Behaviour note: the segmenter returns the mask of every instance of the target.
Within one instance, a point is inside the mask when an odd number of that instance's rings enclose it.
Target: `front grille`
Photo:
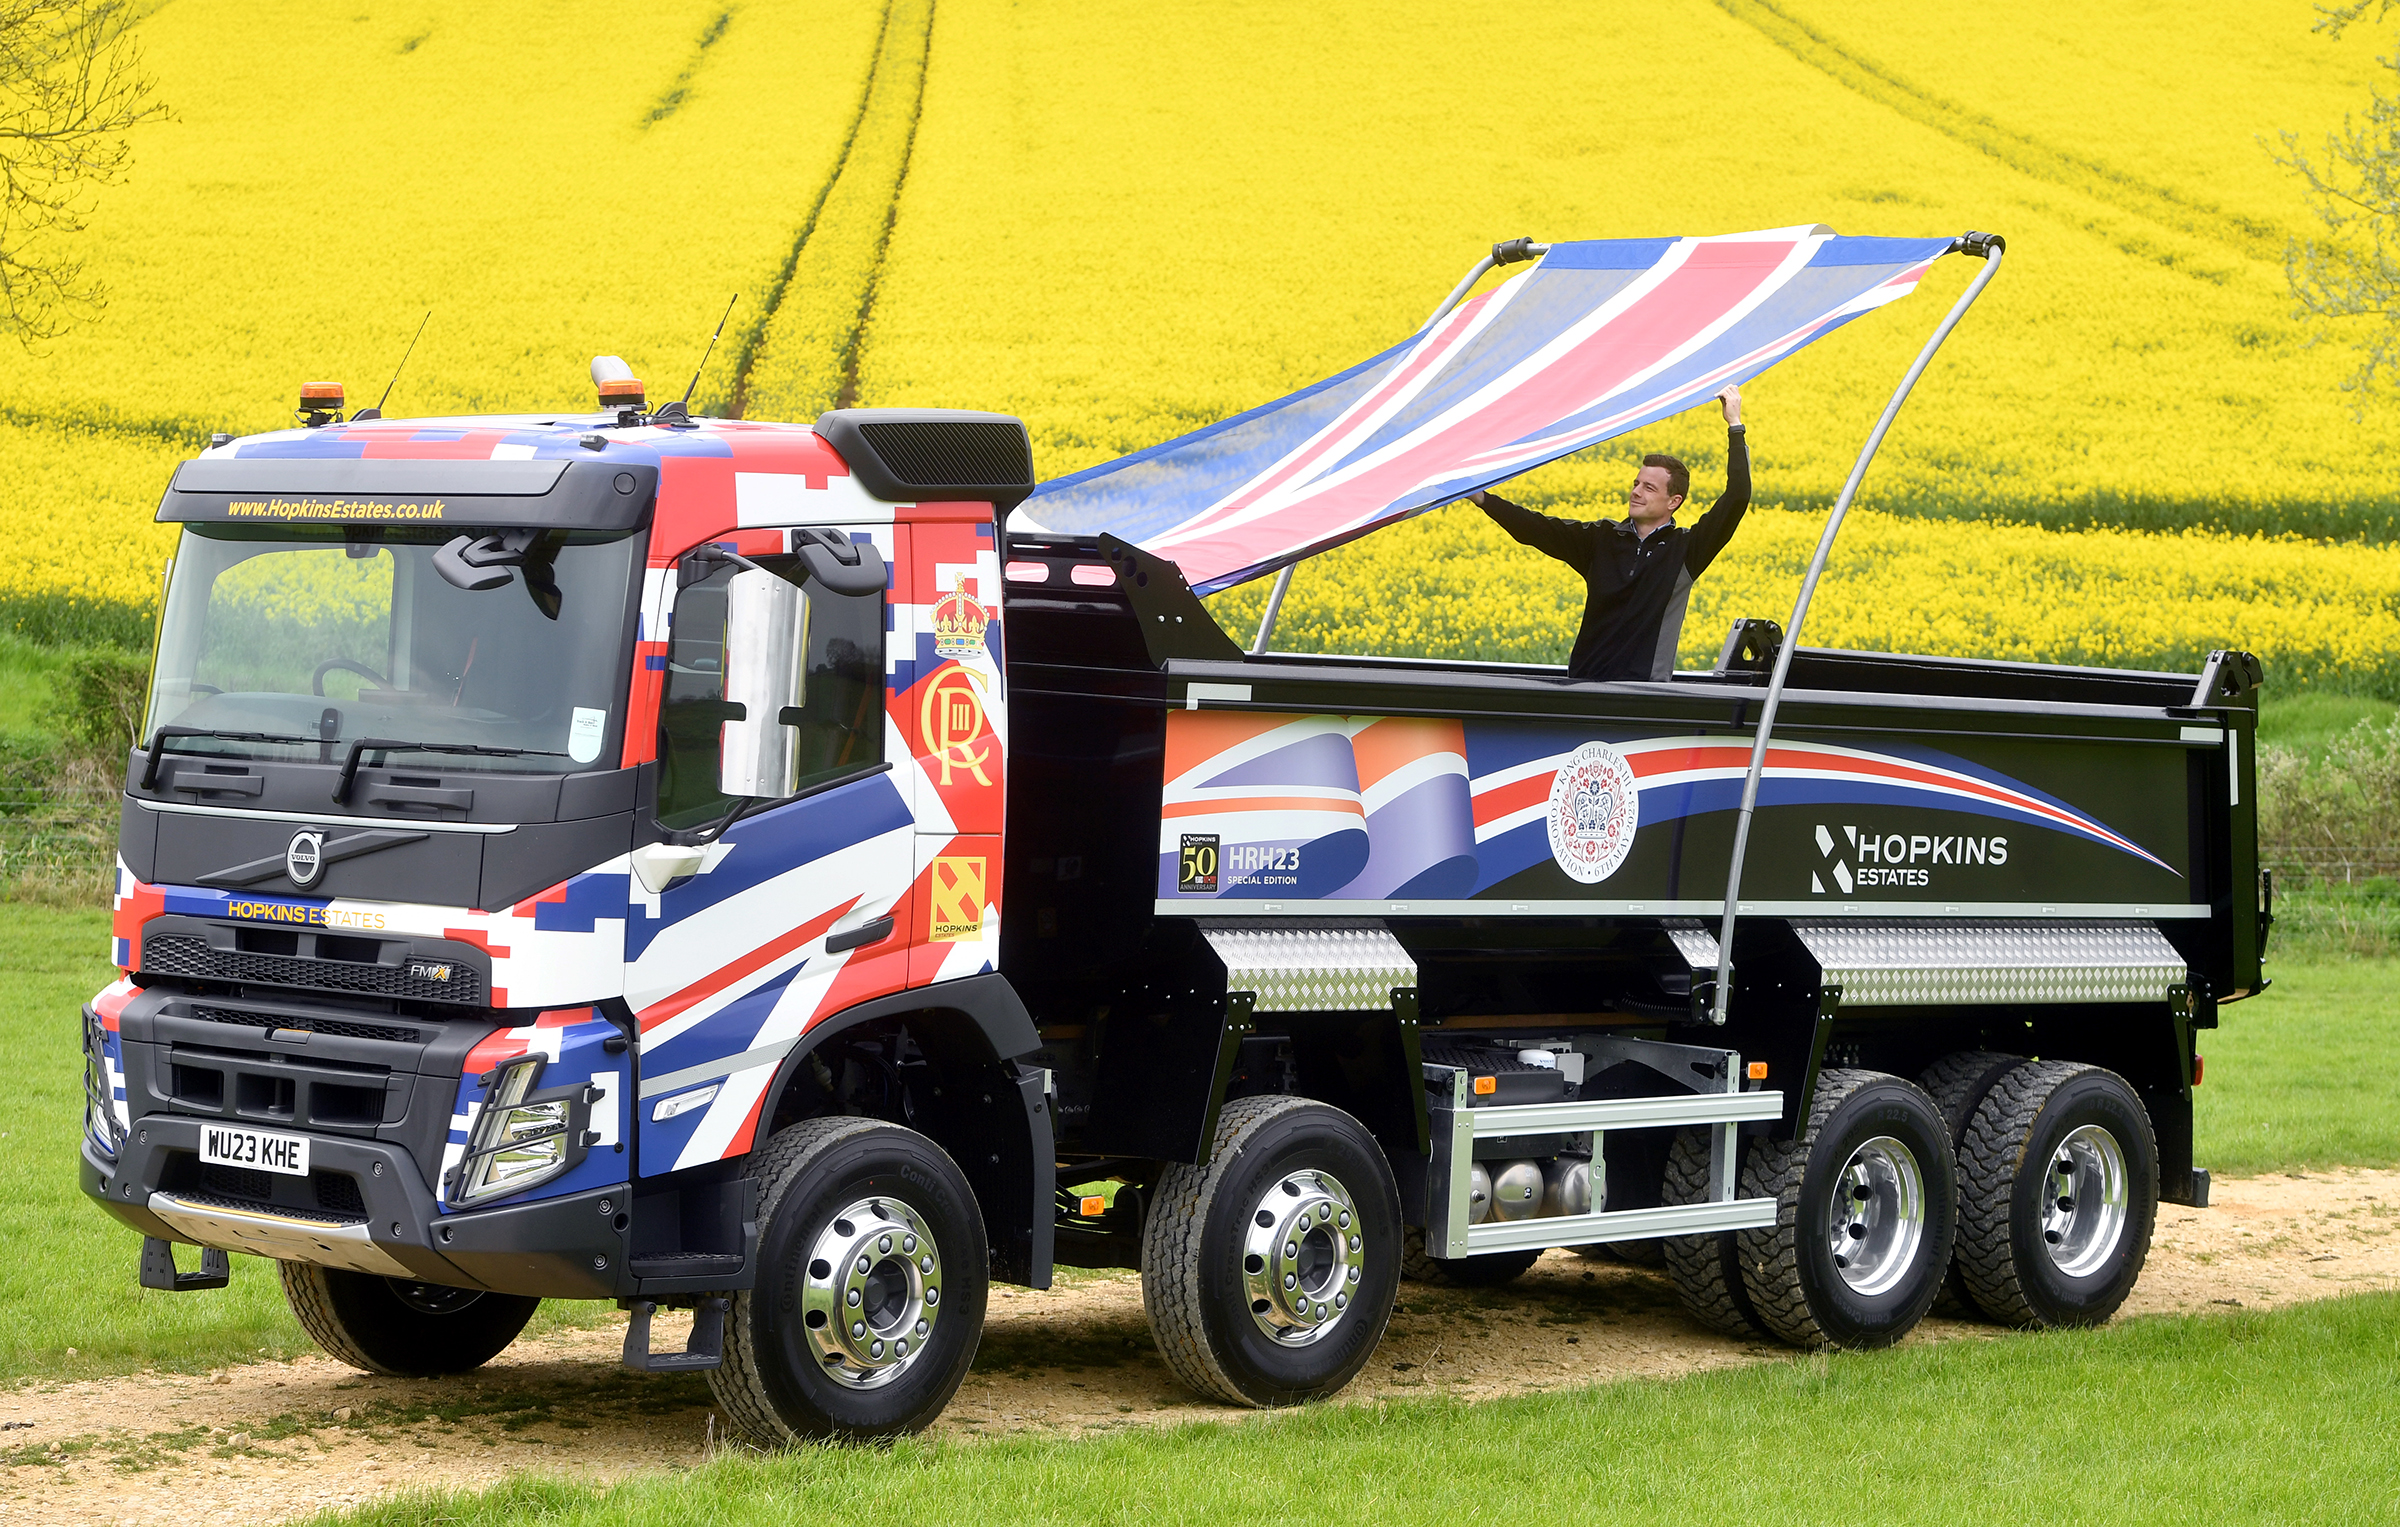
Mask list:
[[[308,988],[468,1005],[482,1002],[481,973],[461,963],[450,963],[451,978],[443,982],[412,975],[407,967],[212,949],[202,936],[163,933],[142,939],[141,964],[144,973]]]
[[[262,1201],[270,1200],[273,1195],[273,1176],[269,1172],[217,1163],[206,1163],[201,1168],[200,1185],[203,1191],[223,1197]]]
[[[242,1204],[252,1208],[289,1208],[275,1203],[277,1179],[269,1172],[217,1163],[201,1163],[197,1176],[198,1192],[222,1204]],[[308,1186],[315,1208],[346,1218],[359,1218],[365,1215],[365,1204],[357,1178],[347,1173],[317,1170],[309,1173]]]
[[[425,1034],[419,1029],[379,1023],[364,1023],[320,1017],[266,1014],[209,1006],[195,1005],[182,1014],[199,1021],[243,1026],[265,1030],[294,1029],[331,1036],[416,1044],[424,1042]]]

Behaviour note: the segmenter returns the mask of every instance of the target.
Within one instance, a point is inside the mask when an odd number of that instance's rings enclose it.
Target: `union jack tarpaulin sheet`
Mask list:
[[[1015,514],[1014,530],[1114,535],[1174,561],[1202,594],[1230,587],[1538,466],[1697,406],[1859,315],[1906,295],[1953,240],[1839,236],[1820,225],[1705,237],[1559,242],[1524,275],[1476,295],[1401,344],[1308,389],[1163,444],[1042,485]]]

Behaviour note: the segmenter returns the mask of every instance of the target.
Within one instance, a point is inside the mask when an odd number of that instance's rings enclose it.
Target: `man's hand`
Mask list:
[[[1738,385],[1730,385],[1715,396],[1722,406],[1726,423],[1729,427],[1741,425],[1741,395]]]
[[[1464,496],[1479,509],[1485,507],[1486,497],[1484,490],[1475,490]]]

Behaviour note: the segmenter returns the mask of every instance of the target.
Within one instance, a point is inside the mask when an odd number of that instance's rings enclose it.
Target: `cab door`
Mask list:
[[[697,872],[650,893],[637,879],[630,888],[627,989],[640,1026],[639,1168],[647,1176],[747,1151],[761,1098],[793,1043],[817,1018],[906,985],[908,960],[901,922],[911,888],[916,834],[911,801],[888,744],[885,697],[887,589],[842,592],[808,571],[810,557],[833,549],[889,567],[898,549],[891,526],[815,526],[743,531],[718,543],[742,562],[702,553],[681,565],[667,635],[658,752],[657,822],[701,849]]]

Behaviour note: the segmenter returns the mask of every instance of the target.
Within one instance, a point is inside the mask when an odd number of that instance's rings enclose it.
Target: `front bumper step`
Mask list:
[[[237,1210],[223,1203],[184,1197],[161,1190],[150,1193],[147,1208],[179,1236],[206,1247],[239,1249],[276,1260],[301,1262],[384,1276],[415,1279],[421,1275],[374,1242],[364,1217],[346,1221],[306,1216],[276,1209]]]

